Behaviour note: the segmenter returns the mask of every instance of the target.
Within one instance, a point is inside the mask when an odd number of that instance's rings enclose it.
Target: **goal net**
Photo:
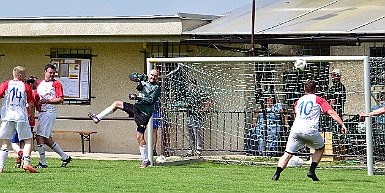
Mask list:
[[[348,134],[342,135],[338,124],[324,114],[320,119],[320,130],[325,141],[324,161],[336,161],[340,160],[363,163],[371,163],[385,160],[385,131],[381,116],[372,120],[368,119],[364,122],[360,122],[357,115],[361,112],[369,112],[372,107],[381,106],[384,100],[383,87],[383,65],[383,60],[374,58],[369,61],[369,57],[359,56],[310,56],[308,57],[209,57],[175,58],[151,58],[147,60],[149,69],[155,67],[160,71],[162,92],[160,102],[162,115],[161,142],[162,153],[167,156],[198,156],[230,159],[249,156],[274,157],[280,157],[284,152],[290,128],[294,120],[293,110],[295,101],[304,94],[303,87],[304,80],[313,79],[317,82],[317,89],[316,94],[326,99],[341,117],[348,128]],[[294,62],[302,58],[308,63],[303,71],[294,68]],[[304,147],[298,154],[305,159],[309,158],[314,150]]]

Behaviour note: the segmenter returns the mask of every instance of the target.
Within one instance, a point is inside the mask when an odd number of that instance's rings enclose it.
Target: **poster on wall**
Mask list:
[[[57,67],[57,72],[55,75],[55,79],[62,83],[63,87],[64,97],[66,99],[89,100],[89,87],[90,71],[89,73],[90,65],[90,59],[79,59],[57,58],[51,59],[51,63]]]

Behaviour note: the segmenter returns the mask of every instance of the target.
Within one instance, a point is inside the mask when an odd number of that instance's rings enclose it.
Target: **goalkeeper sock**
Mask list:
[[[314,173],[316,168],[318,165],[318,163],[316,162],[312,162],[310,167],[309,170],[310,171]]]
[[[147,149],[146,145],[142,145],[139,147],[143,162],[144,161],[148,161],[148,156]]]
[[[97,115],[97,118],[100,120],[109,115],[113,113],[113,109],[111,107],[107,107],[107,108]]]

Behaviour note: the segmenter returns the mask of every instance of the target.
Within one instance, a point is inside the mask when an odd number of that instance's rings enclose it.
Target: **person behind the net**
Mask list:
[[[295,120],[291,129],[288,139],[284,155],[279,159],[278,166],[272,180],[278,180],[282,171],[285,169],[291,157],[301,148],[306,144],[306,145],[315,149],[315,151],[312,157],[312,162],[307,174],[308,177],[315,181],[319,180],[315,172],[317,166],[323,155],[325,145],[322,137],[319,132],[319,123],[320,111],[332,117],[341,127],[342,134],[345,134],[347,130],[343,122],[337,113],[335,112],[324,98],[315,95],[316,83],[314,80],[307,80],[304,85],[305,95],[298,99],[294,104]]]
[[[163,117],[161,110],[160,103],[159,99],[154,105],[154,112],[152,113],[153,121],[153,155],[156,156],[158,155],[157,151],[156,151],[158,139],[158,135],[157,134],[159,129],[163,128],[163,129],[168,127],[168,121],[167,117]],[[163,124],[164,122],[164,126]]]
[[[187,135],[189,142],[189,149],[185,156],[189,157],[195,155],[200,156],[203,146],[203,127],[207,112],[211,104],[209,99],[205,92],[201,89],[199,87],[196,79],[193,79],[189,88],[187,98],[186,96],[187,108]]]
[[[145,168],[151,164],[149,159],[146,146],[146,142],[144,136],[145,130],[154,110],[154,104],[158,99],[160,95],[160,88],[158,82],[159,76],[159,72],[155,69],[149,71],[147,75],[143,74],[136,73],[136,72],[129,75],[129,79],[132,81],[137,82],[137,88],[136,88],[139,92],[139,94],[129,94],[129,99],[137,101],[133,104],[122,101],[116,101],[110,106],[97,115],[92,113],[88,113],[88,116],[96,123],[100,122],[104,118],[109,115],[113,113],[118,109],[122,110],[127,113],[130,117],[134,117],[135,122],[137,126],[136,138],[139,144],[139,148],[142,158],[141,168]]]
[[[40,161],[38,165],[35,166],[38,168],[48,168],[45,153],[45,144],[49,147],[55,152],[60,155],[62,162],[61,167],[66,167],[70,163],[72,159],[69,155],[64,152],[57,142],[52,139],[52,132],[54,123],[56,119],[56,104],[61,104],[64,100],[63,88],[61,83],[55,79],[56,67],[51,64],[47,64],[44,69],[44,79],[38,82],[37,91],[40,99],[38,103],[38,108],[39,112],[38,117],[38,123],[36,129],[36,136],[37,146],[40,157]]]
[[[33,76],[29,76],[26,80],[26,83],[31,87],[32,91],[33,103],[34,105],[33,112],[30,112],[30,109],[28,105],[27,106],[27,111],[29,118],[29,124],[31,128],[31,130],[32,132],[35,125],[35,118],[31,116],[35,114],[35,107],[37,107],[37,103],[39,99],[39,98],[36,91],[37,83],[37,77]],[[12,139],[11,140],[11,144],[12,148],[18,155],[18,157],[16,159],[16,163],[15,167],[18,168],[22,167],[22,162],[24,143],[25,145],[24,140],[19,140],[18,134],[16,131]]]
[[[2,83],[0,86],[0,97],[4,99],[2,100],[1,115],[2,120],[0,130],[1,147],[0,152],[0,173],[4,172],[4,163],[8,156],[8,144],[17,130],[18,138],[24,140],[23,156],[22,157],[24,161],[23,169],[32,173],[38,172],[37,170],[31,166],[30,161],[30,157],[32,138],[32,134],[29,123],[29,120],[34,117],[32,109],[35,109],[33,102],[32,91],[29,85],[23,82],[26,75],[25,68],[20,66],[16,66],[13,70],[13,79]],[[27,103],[29,109],[30,107],[31,116],[28,116],[27,109]]]

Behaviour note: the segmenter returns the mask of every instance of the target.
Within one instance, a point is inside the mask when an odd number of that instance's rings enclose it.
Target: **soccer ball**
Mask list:
[[[156,162],[156,163],[160,164],[165,162],[166,160],[165,156],[161,155],[157,157]]]
[[[301,167],[304,163],[304,162],[300,157],[296,156],[291,156],[293,157],[289,160],[288,165],[288,167]]]
[[[302,71],[306,68],[307,63],[306,60],[302,59],[299,59],[294,62],[294,66],[297,70]]]

